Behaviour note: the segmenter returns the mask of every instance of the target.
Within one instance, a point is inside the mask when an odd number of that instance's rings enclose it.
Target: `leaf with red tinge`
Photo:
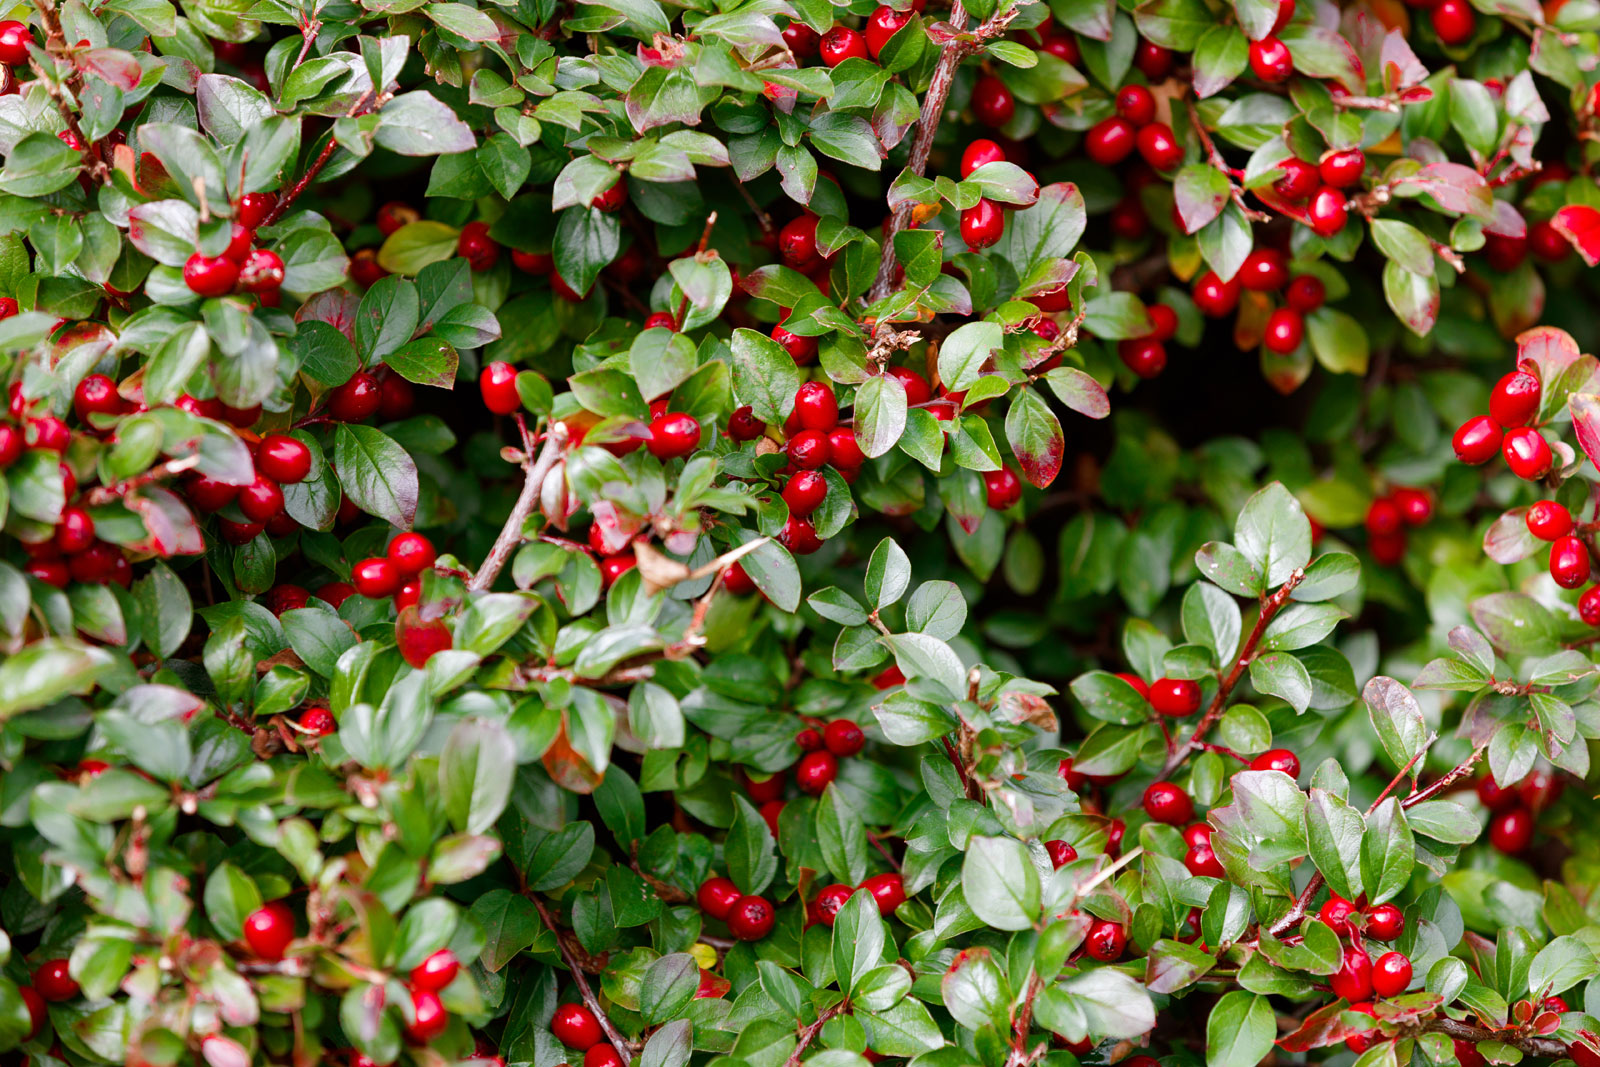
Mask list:
[[[1230,181],[1222,171],[1206,163],[1193,163],[1184,167],[1177,176],[1174,183],[1175,206],[1186,233],[1194,234],[1220,215],[1230,196]]]
[[[1046,373],[1044,379],[1059,399],[1071,409],[1093,419],[1105,419],[1110,413],[1109,399],[1103,386],[1087,373],[1077,368],[1059,367]]]
[[[1345,1015],[1357,1015],[1342,1002],[1336,1002],[1320,1009],[1308,1016],[1298,1029],[1278,1040],[1277,1044],[1287,1052],[1297,1053],[1338,1043],[1349,1037],[1376,1029],[1375,1020],[1369,1020],[1368,1025],[1352,1025],[1344,1021]]]
[[[1588,393],[1576,393],[1569,398],[1568,405],[1579,444],[1592,463],[1600,464],[1600,395]]]
[[[1589,267],[1593,267],[1600,263],[1600,210],[1586,205],[1569,205],[1558,210],[1551,220],[1556,231],[1568,240]]]
[[[1063,462],[1065,443],[1059,420],[1034,390],[1024,388],[1011,404],[1005,420],[1005,432],[1024,475],[1031,484],[1041,489],[1050,485],[1059,473]]]
[[[1495,562],[1505,566],[1532,557],[1542,544],[1528,529],[1526,519],[1528,507],[1519,507],[1508,510],[1495,520],[1485,532],[1483,546],[1486,555]]]
[[[1526,236],[1526,221],[1518,210],[1508,201],[1496,199],[1493,206],[1493,216],[1483,226],[1485,232],[1504,237],[1521,239]]]
[[[1476,171],[1460,163],[1437,162],[1424,165],[1416,174],[1396,180],[1393,184],[1397,190],[1412,186],[1431,196],[1446,211],[1488,220],[1494,217],[1494,197],[1485,179]]]
[[[1336,80],[1351,93],[1365,92],[1365,78],[1361,61],[1351,44],[1334,30],[1314,25],[1309,22],[1295,22],[1284,28],[1279,37],[1289,49],[1295,70],[1312,77]]]
[[[177,555],[198,555],[204,552],[204,540],[195,519],[185,504],[176,495],[165,489],[147,487],[125,498],[125,505],[143,520],[148,536],[127,546],[137,551],[148,552],[165,557]]]
[[[325,322],[341,332],[354,343],[354,325],[360,298],[345,289],[330,289],[312,296],[296,311],[294,317],[296,322],[315,321]]]
[[[81,70],[95,75],[124,92],[130,92],[138,87],[143,76],[143,69],[133,55],[121,49],[105,48],[93,48],[77,55],[76,61]]]
[[[1427,69],[1416,56],[1400,29],[1392,29],[1385,37],[1381,47],[1380,60],[1385,88],[1391,91],[1398,88],[1408,88],[1425,80],[1429,73]]]
[[[542,764],[556,784],[567,791],[585,795],[593,793],[603,778],[573,746],[569,738],[567,726],[567,713],[563,713],[561,729],[542,757]]]

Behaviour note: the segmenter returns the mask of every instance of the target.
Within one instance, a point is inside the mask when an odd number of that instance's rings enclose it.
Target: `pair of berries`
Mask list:
[[[1097,123],[1085,136],[1085,152],[1097,163],[1110,167],[1122,163],[1136,150],[1153,169],[1164,172],[1173,170],[1181,164],[1185,153],[1172,128],[1167,123],[1156,121],[1157,103],[1149,88],[1138,84],[1128,84],[1119,89],[1114,100],[1115,114]]]
[[[550,1023],[550,1031],[563,1045],[584,1052],[583,1067],[623,1067],[624,1062],[613,1046],[603,1042],[604,1033],[597,1017],[584,1004],[567,1003],[557,1006]]]
[[[232,225],[229,244],[219,256],[209,256],[198,250],[190,255],[183,267],[184,284],[193,292],[204,298],[220,297],[238,290],[263,296],[264,304],[275,305],[277,292],[285,277],[285,268],[281,257],[271,250],[254,248],[255,231],[237,220]]]
[[[860,726],[849,719],[837,719],[827,723],[821,731],[808,727],[799,731],[795,740],[805,753],[795,766],[794,779],[797,787],[809,796],[820,796],[837,777],[840,759],[855,756],[865,745],[865,736]],[[752,796],[757,799],[776,800],[781,792],[781,779],[774,777],[780,784],[776,794],[757,796],[756,790],[752,789]]]
[[[871,894],[881,916],[889,917],[906,901],[903,879],[899,873],[890,872],[867,877],[857,888],[840,883],[829,885],[820,891],[810,910],[812,920],[829,927],[833,926],[838,913],[857,891],[864,890]]]
[[[1431,493],[1424,489],[1398,487],[1388,495],[1378,497],[1369,507],[1364,523],[1370,539],[1369,546],[1376,561],[1383,566],[1397,565],[1404,557],[1406,546],[1406,527],[1422,527],[1433,517],[1434,503]]]
[[[389,545],[385,556],[363,559],[352,568],[352,584],[356,593],[373,600],[395,595],[397,608],[403,609],[415,603],[420,593],[419,574],[433,566],[438,554],[430,540],[423,535],[409,532],[397,535]],[[400,603],[403,595],[407,602]]]
[[[1359,927],[1363,929],[1367,936],[1384,941],[1394,941],[1404,932],[1403,912],[1395,905],[1387,903],[1368,908],[1363,919],[1361,909],[1355,904],[1337,895],[1333,895],[1322,905],[1317,917],[1336,934],[1342,937],[1352,936]]]
[[[1364,950],[1352,946],[1345,948],[1341,968],[1330,977],[1330,984],[1334,993],[1353,1004],[1370,1000],[1375,995],[1387,998],[1402,994],[1412,981],[1412,962],[1402,953],[1395,951],[1385,953],[1374,962]]]
[[[763,897],[742,893],[731,879],[715,876],[703,883],[697,893],[697,901],[702,911],[714,918],[725,922],[736,939],[744,941],[757,941],[767,936],[774,927],[776,917],[773,905]]]
[[[1452,443],[1458,459],[1473,466],[1486,463],[1498,452],[1503,454],[1512,473],[1527,480],[1541,479],[1552,469],[1554,458],[1549,444],[1531,424],[1538,414],[1542,398],[1542,384],[1536,363],[1524,360],[1518,368],[1502,377],[1491,391],[1488,414],[1471,418],[1456,431]]]

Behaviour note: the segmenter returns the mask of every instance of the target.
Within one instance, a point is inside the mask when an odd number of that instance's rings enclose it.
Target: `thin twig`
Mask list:
[[[1469,772],[1486,751],[1486,745],[1475,749],[1464,762],[1427,787],[1408,796],[1401,803],[1402,809],[1408,809],[1429,799],[1444,791]]]
[[[316,159],[308,169],[284,195],[280,197],[263,223],[264,226],[270,226],[283,217],[294,202],[316,178],[329,161],[338,145],[337,140],[330,130],[328,142]],[[373,93],[373,89],[367,89],[348,110],[346,117],[355,117],[367,103]]]
[[[589,984],[583,970],[563,935],[564,931],[557,924],[544,903],[536,894],[529,893],[528,897],[535,906],[544,924],[556,938],[558,949],[585,1004],[594,1015],[613,1046],[623,1057],[625,1062],[638,1050],[639,1046],[625,1038],[610,1021]]]
[[[1498,1031],[1446,1018],[1437,1018],[1428,1021],[1422,1028],[1426,1031],[1439,1032],[1451,1037],[1473,1042],[1494,1041],[1515,1047],[1527,1054],[1550,1059],[1571,1058],[1567,1046],[1558,1039],[1516,1034],[1515,1032]]]
[[[796,1047],[789,1057],[786,1067],[799,1067],[803,1054],[828,1022],[834,1017],[844,1011],[847,1005],[845,1000],[819,1012],[817,1020],[813,1023],[800,1028]]]
[[[523,526],[539,502],[543,482],[561,455],[567,438],[566,425],[553,421],[547,429],[544,446],[536,462],[525,467],[527,473],[521,493],[489,553],[467,587],[474,591],[482,591],[491,587],[514,549],[521,544]],[[518,418],[526,439],[526,429],[519,414]]]

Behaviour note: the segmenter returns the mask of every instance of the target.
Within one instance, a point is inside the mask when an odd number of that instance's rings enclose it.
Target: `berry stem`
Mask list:
[[[1190,752],[1202,747],[1206,733],[1220,716],[1233,689],[1237,684],[1254,655],[1267,627],[1278,612],[1289,600],[1294,590],[1304,578],[1304,569],[1295,570],[1284,584],[1269,596],[1263,598],[1256,622],[1227,675],[1222,678],[1220,685],[1207,710],[1191,736],[1170,755],[1161,775],[1162,779],[1169,778]]]
[[[557,924],[544,902],[535,893],[526,893],[527,898],[533,903],[546,927],[556,938],[558,948],[584,1003],[596,1018],[611,1044],[623,1055],[625,1060],[638,1051],[639,1046],[625,1038],[615,1027],[609,1019],[585,977],[584,970],[568,942],[571,935]]]
[[[1006,1062],[1006,1067],[1026,1067],[1042,1055],[1048,1046],[1043,1044],[1036,1046],[1036,1053],[1028,1053],[1026,1043],[1032,1026],[1034,1002],[1038,994],[1043,988],[1043,983],[1036,972],[1030,970],[1024,997],[1016,1018],[1012,1046]]]
[[[527,473],[522,491],[495,542],[468,586],[472,591],[484,591],[491,587],[515,548],[521,544],[523,527],[539,502],[543,483],[562,454],[567,437],[566,425],[553,421],[546,432],[544,445],[535,463],[524,466]],[[523,437],[525,454],[532,453],[532,439],[520,412],[516,418]]]
[[[786,1067],[799,1067],[803,1054],[828,1022],[837,1015],[845,1011],[848,1001],[842,1000],[837,1003],[820,1011],[815,1022],[799,1028],[797,1045],[787,1061]]]
[[[1486,750],[1487,745],[1480,745],[1458,766],[1422,790],[1413,792],[1401,801],[1401,809],[1408,809],[1429,799],[1443,792],[1471,771]]]

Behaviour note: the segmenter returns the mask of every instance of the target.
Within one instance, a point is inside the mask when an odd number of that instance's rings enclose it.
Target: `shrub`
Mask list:
[[[1592,294],[1600,248],[1594,0],[1534,2],[958,0],[950,6],[769,0],[335,4],[37,0],[0,25],[0,325],[10,417],[0,421],[0,843],[0,1049],[37,1064],[615,1067],[1108,1064],[1600,1062],[1600,836],[1592,803],[1600,585],[1592,585],[1600,415]]]

